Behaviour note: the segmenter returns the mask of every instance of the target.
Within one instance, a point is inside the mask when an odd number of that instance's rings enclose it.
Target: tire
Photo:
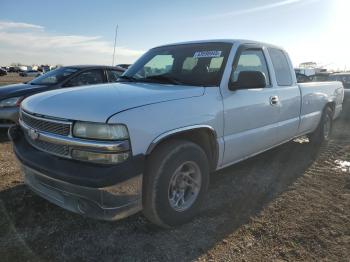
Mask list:
[[[308,135],[309,141],[314,144],[320,144],[327,143],[329,140],[332,132],[333,122],[333,112],[331,108],[330,107],[326,107],[323,112],[320,122],[316,130],[312,133]]]
[[[174,140],[164,143],[158,146],[148,159],[146,172],[144,177],[143,192],[143,212],[147,219],[160,227],[167,228],[183,224],[191,220],[199,211],[208,189],[209,181],[209,162],[206,154],[201,147],[194,143],[183,140]],[[183,176],[180,174],[186,174],[186,171],[188,175]]]

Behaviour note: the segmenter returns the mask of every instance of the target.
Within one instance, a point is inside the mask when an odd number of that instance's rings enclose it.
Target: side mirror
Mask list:
[[[266,79],[265,74],[260,71],[241,71],[238,76],[238,78],[236,82],[230,82],[229,85],[229,89],[232,90],[243,89],[262,88],[266,87]]]

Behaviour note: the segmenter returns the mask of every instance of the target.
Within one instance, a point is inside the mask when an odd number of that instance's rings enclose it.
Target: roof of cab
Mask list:
[[[282,50],[284,49],[280,47],[272,44],[262,42],[253,40],[239,39],[212,39],[210,40],[206,40],[188,41],[184,42],[172,43],[158,46],[156,47],[161,47],[177,45],[191,44],[210,43],[224,43],[237,44],[235,43],[242,44],[259,44],[264,46],[277,48]]]

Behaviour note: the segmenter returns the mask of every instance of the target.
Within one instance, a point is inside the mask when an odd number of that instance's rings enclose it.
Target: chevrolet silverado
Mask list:
[[[59,89],[35,95],[24,100],[21,104],[19,126],[12,127],[8,133],[14,145],[14,151],[21,164],[25,182],[32,190],[46,199],[68,210],[91,217],[107,220],[119,219],[143,210],[144,215],[152,222],[163,227],[175,226],[191,220],[198,212],[207,194],[210,173],[243,160],[304,135],[308,136],[311,143],[324,143],[329,139],[332,129],[332,122],[342,110],[344,91],[341,82],[315,82],[298,84],[289,56],[282,48],[273,45],[247,40],[210,40],[166,45],[154,48],[148,51],[120,77],[118,83]]]

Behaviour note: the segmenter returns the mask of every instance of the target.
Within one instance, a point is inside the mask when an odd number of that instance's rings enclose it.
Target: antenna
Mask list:
[[[115,55],[116,43],[118,31],[118,25],[117,23],[115,33],[114,46],[113,53],[112,66],[114,66]]]

